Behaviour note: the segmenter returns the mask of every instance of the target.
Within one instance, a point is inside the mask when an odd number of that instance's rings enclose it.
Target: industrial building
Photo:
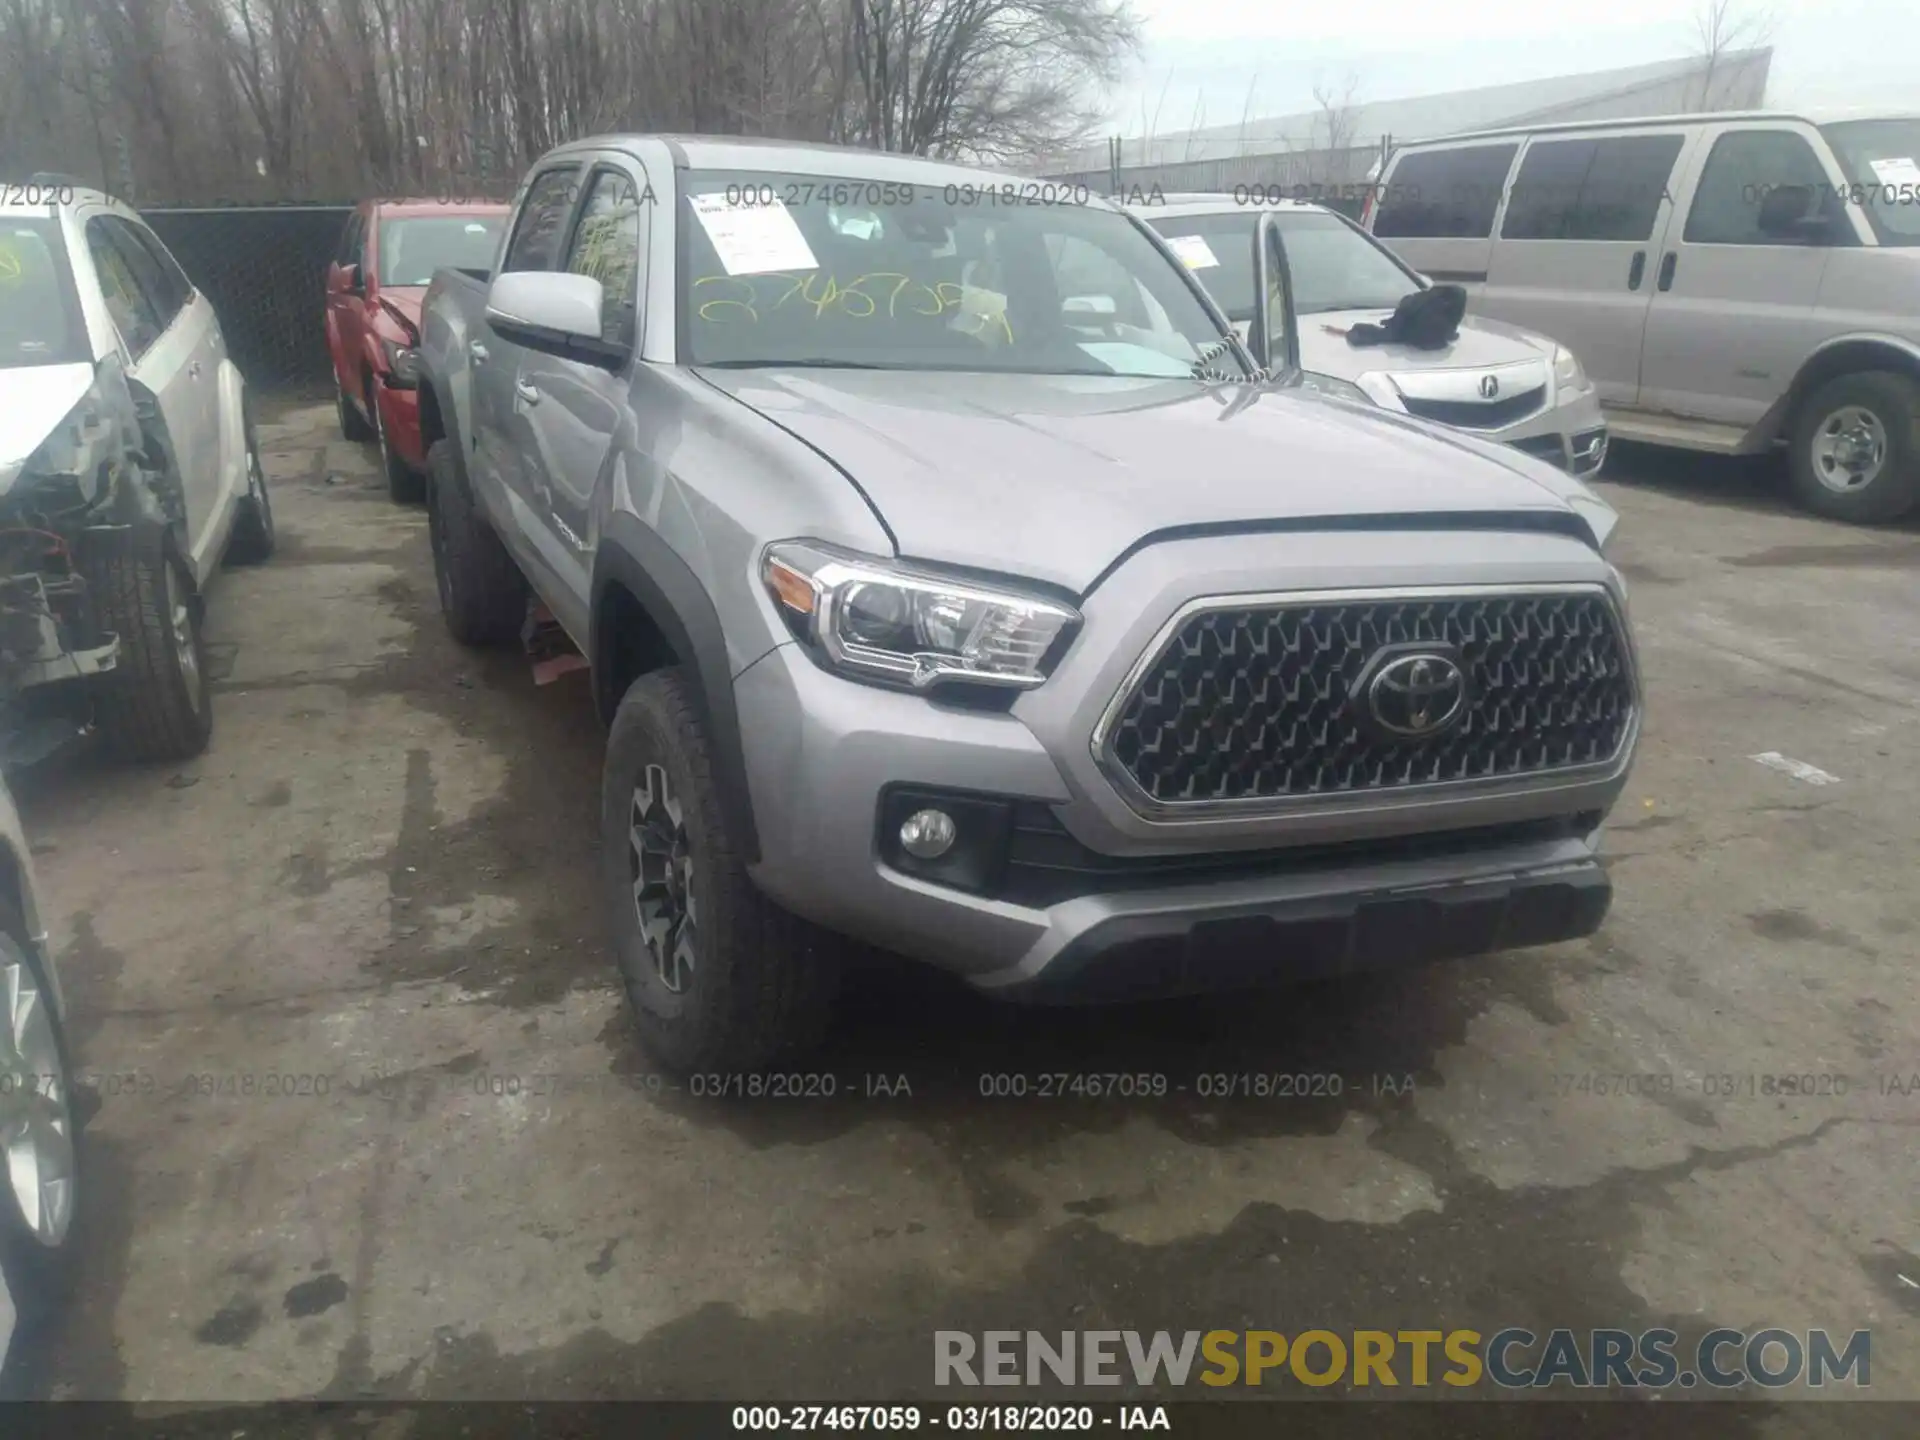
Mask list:
[[[1396,144],[1497,127],[1764,107],[1772,48],[1756,49],[1414,98],[1329,106],[1313,111],[1150,137],[1119,137],[1067,154],[1039,169],[1047,177],[1088,184],[1100,190],[1229,191],[1239,185],[1353,185],[1365,181],[1374,165]]]

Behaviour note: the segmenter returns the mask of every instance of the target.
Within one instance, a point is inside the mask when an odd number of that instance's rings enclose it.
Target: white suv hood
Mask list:
[[[95,368],[91,363],[0,368],[0,492],[10,487],[20,468],[76,404],[95,380]]]

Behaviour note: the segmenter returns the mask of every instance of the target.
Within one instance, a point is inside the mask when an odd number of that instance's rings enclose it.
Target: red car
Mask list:
[[[327,274],[326,336],[334,370],[340,426],[348,440],[377,439],[390,492],[396,501],[418,500],[424,492],[425,456],[418,417],[419,329],[423,296],[435,270],[444,267],[490,269],[510,207],[503,203],[391,199],[361,202],[350,218]]]

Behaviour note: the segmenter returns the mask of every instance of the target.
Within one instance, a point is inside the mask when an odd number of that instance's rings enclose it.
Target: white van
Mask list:
[[[1471,311],[1551,335],[1574,350],[1597,387],[1613,437],[1733,455],[1787,445],[1795,493],[1809,509],[1835,518],[1870,523],[1895,518],[1920,505],[1920,115],[1811,115],[1745,112],[1483,132],[1406,146],[1392,157],[1365,209],[1366,227],[1426,276],[1466,286]]]

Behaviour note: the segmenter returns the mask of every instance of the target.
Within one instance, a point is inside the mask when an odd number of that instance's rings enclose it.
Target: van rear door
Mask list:
[[[1529,138],[1492,248],[1488,280],[1479,308],[1484,314],[1535,330],[1571,348],[1593,379],[1603,403],[1629,406],[1638,402],[1642,344],[1650,303],[1660,279],[1659,248],[1673,208],[1670,186],[1692,142],[1692,127],[1681,125],[1544,133]]]

